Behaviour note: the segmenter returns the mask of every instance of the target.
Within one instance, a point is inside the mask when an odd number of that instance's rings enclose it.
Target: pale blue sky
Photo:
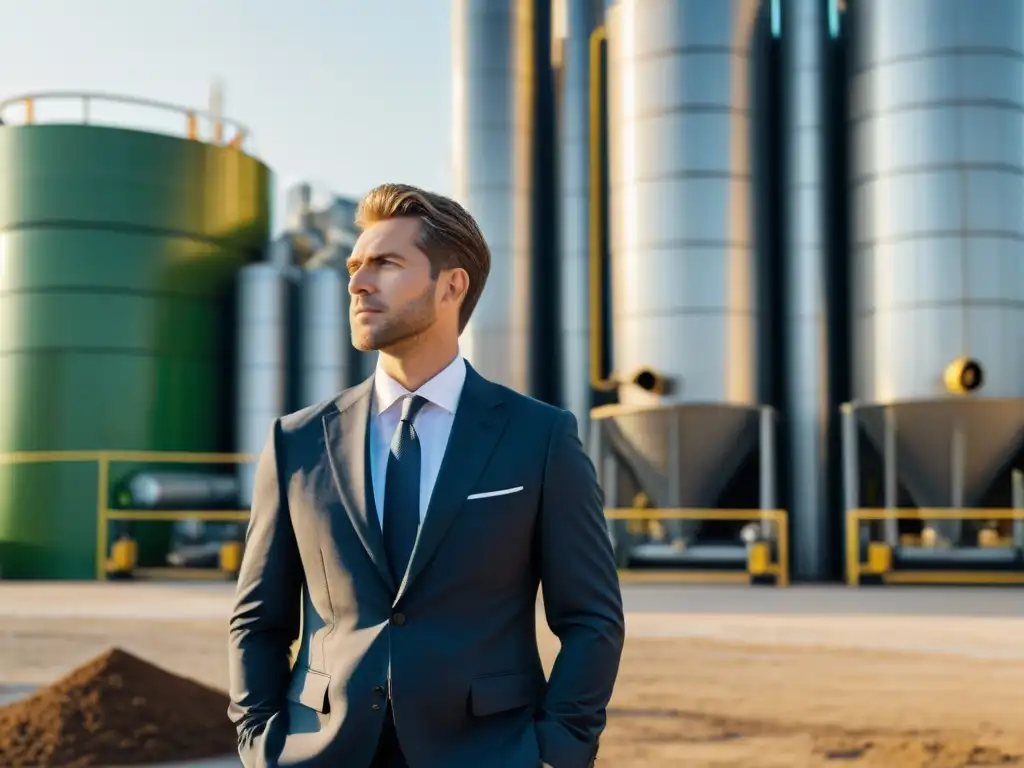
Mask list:
[[[248,125],[253,134],[252,149],[276,172],[279,193],[292,181],[310,179],[338,193],[356,196],[381,181],[406,181],[446,193],[451,192],[451,1],[447,0],[85,0],[0,0],[0,99],[34,90],[95,90],[141,96],[205,109],[211,80],[219,76],[225,84],[224,113]],[[109,113],[112,120],[164,127],[168,118],[148,112],[126,113]],[[50,106],[70,117],[71,105]],[[37,116],[48,116],[41,105]],[[97,121],[106,116],[95,109]]]

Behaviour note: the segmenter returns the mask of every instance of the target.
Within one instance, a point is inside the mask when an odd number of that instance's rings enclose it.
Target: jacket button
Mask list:
[[[383,696],[385,692],[384,686],[378,685],[373,688],[373,693],[379,696]]]
[[[382,706],[378,703],[374,703],[371,707],[373,711],[379,711],[381,707]]]
[[[400,612],[397,612],[392,615],[392,623],[399,627],[405,624],[406,618],[404,614]]]

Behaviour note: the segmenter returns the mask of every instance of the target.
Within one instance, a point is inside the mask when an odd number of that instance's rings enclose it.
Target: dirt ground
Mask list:
[[[895,768],[1024,765],[1024,664],[958,658],[950,656],[737,644],[692,639],[684,640],[639,640],[629,643],[602,752],[609,765],[637,768],[644,766],[702,766],[741,767],[847,765]]]
[[[1013,591],[1003,616],[971,616],[953,611],[945,615],[906,616],[893,609],[888,615],[805,610],[752,603],[750,594],[737,597],[740,609],[729,613],[729,598],[675,596],[679,604],[669,613],[651,613],[645,597],[640,611],[630,613],[630,633],[599,764],[617,768],[676,766],[743,768],[846,766],[892,768],[1024,765],[1024,593]],[[114,644],[172,670],[220,687],[226,686],[224,620],[211,617],[222,609],[224,596],[185,612],[175,621],[139,620],[112,615],[102,620],[79,615],[66,617],[8,609],[0,587],[0,699],[48,682]],[[557,650],[557,642],[547,634],[541,640],[548,661]]]

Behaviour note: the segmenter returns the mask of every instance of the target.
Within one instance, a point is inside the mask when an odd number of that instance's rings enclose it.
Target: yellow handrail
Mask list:
[[[101,581],[107,577],[106,563],[109,545],[109,523],[115,521],[173,521],[187,519],[220,522],[245,522],[250,514],[247,510],[157,510],[111,509],[109,504],[110,486],[110,465],[114,463],[183,464],[239,464],[256,461],[257,455],[247,453],[218,453],[139,451],[25,451],[0,453],[0,465],[52,463],[97,463],[96,513],[97,517],[96,550],[96,578]],[[630,508],[605,508],[605,515],[608,520],[633,520],[638,519],[661,520],[768,520],[775,526],[777,549],[777,576],[779,586],[789,584],[788,554],[789,538],[787,511],[782,509],[659,508]],[[998,510],[979,510],[991,517],[999,517]],[[1024,517],[1024,510],[1012,510],[1014,517]],[[929,510],[927,517],[937,517],[936,510]],[[856,521],[856,514],[851,514],[847,522]],[[969,510],[957,510],[961,517]]]
[[[173,521],[187,519],[217,522],[242,522],[248,519],[248,510],[112,510],[109,505],[110,485],[110,465],[114,463],[185,464],[239,464],[253,462],[257,458],[255,454],[239,453],[161,452],[157,451],[30,451],[0,453],[0,465],[51,463],[95,463],[97,467],[97,487],[96,506],[97,522],[96,545],[96,578],[101,581],[106,579],[106,562],[109,545],[109,523],[113,521]]]
[[[853,586],[859,584],[862,571],[862,564],[860,554],[860,525],[866,522],[879,522],[887,520],[906,520],[925,521],[929,520],[970,521],[1006,520],[1011,521],[1024,520],[1024,509],[1014,508],[879,508],[873,507],[847,509],[845,524],[846,580],[848,585]],[[1024,574],[1019,573],[995,574],[985,578],[992,583],[1024,583]],[[966,582],[977,583],[979,579],[961,579]],[[940,581],[940,577],[928,581]]]
[[[955,520],[972,521],[993,519],[1008,520],[1024,520],[1024,509],[1008,508],[860,508],[849,511],[851,518],[861,521],[880,521],[888,519],[925,520]]]
[[[199,140],[198,120],[202,119],[211,125],[211,143],[240,150],[250,132],[246,126],[239,122],[205,110],[199,110],[153,99],[94,91],[45,91],[14,96],[0,101],[0,117],[6,124],[13,124],[8,115],[12,107],[19,106],[23,107],[23,124],[36,124],[36,108],[39,101],[78,101],[82,110],[81,119],[83,124],[89,123],[91,106],[96,102],[131,106],[176,114],[184,117],[186,137],[193,140]],[[231,138],[225,142],[224,127],[231,128]]]
[[[686,520],[709,521],[750,521],[767,520],[775,527],[775,539],[777,546],[777,577],[779,586],[788,586],[790,577],[789,568],[789,543],[788,512],[784,509],[765,509],[755,508],[737,509],[715,508],[649,508],[624,507],[622,508],[605,508],[605,516],[607,520]]]

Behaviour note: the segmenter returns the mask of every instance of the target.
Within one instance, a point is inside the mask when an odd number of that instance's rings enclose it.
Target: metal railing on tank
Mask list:
[[[1024,584],[1024,509],[996,508],[854,508],[846,510],[846,550],[847,584],[857,586],[867,581],[891,584],[940,584],[989,585]],[[945,541],[926,525],[931,521],[968,522],[976,525],[976,537],[971,543]],[[883,531],[886,525],[898,521],[921,523],[920,533],[899,533],[895,545],[887,539]]]
[[[1013,466],[1019,447],[1015,439],[1024,409],[1014,401],[995,399],[960,401],[936,399],[887,404],[850,402],[842,405],[846,583],[852,587],[867,583],[897,584],[1024,585],[1024,472]],[[917,506],[909,485],[927,493],[923,499],[937,499],[939,504]],[[900,473],[899,460],[901,453],[910,470],[919,474]],[[964,478],[982,476],[982,485],[967,483]],[[899,433],[900,421],[916,442]],[[971,465],[971,447],[981,445]],[[977,505],[987,499],[996,503],[991,507]],[[990,472],[978,472],[979,460]],[[921,482],[933,479],[935,488]]]
[[[0,120],[7,125],[23,125],[69,123],[137,128],[157,131],[244,151],[246,142],[250,135],[249,129],[241,123],[210,111],[192,108],[147,98],[89,91],[46,91],[18,95],[0,101]],[[133,113],[130,126],[107,119],[96,120],[95,111],[98,106],[128,107],[172,116],[180,122],[181,130],[164,131],[137,121]],[[71,101],[73,108],[72,114],[40,120],[39,104]]]
[[[236,509],[201,509],[135,508],[110,503],[117,488],[112,481],[112,469],[118,465],[135,465],[148,471],[155,467],[170,466],[236,465],[255,462],[256,458],[253,454],[140,451],[42,451],[36,452],[16,452],[0,454],[0,465],[55,464],[86,463],[95,464],[96,478],[95,515],[96,523],[95,558],[95,577],[99,580],[121,577],[176,579],[207,579],[232,578],[237,574],[241,561],[244,531],[217,541],[217,568],[197,568],[169,565],[142,568],[138,567],[139,546],[135,535],[135,527],[141,524],[191,522],[232,524],[241,528],[249,520],[249,511]],[[143,469],[126,472],[126,477],[139,474]],[[112,537],[111,528],[120,528]]]
[[[751,523],[768,522],[773,533],[769,536],[752,537],[746,543],[745,570],[733,570],[723,567],[697,567],[690,569],[636,569],[625,567],[619,569],[620,580],[627,581],[745,584],[767,582],[781,587],[789,585],[788,552],[788,516],[784,510],[697,508],[662,509],[635,507],[631,508],[609,508],[605,510],[606,520],[624,522],[634,535],[647,536],[652,526],[662,528],[665,521]]]

